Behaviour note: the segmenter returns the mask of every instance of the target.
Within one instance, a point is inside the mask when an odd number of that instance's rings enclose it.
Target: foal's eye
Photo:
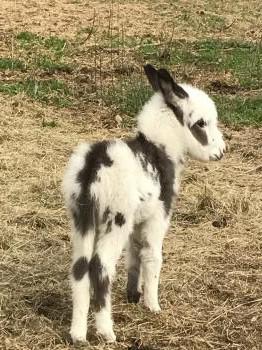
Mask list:
[[[201,119],[197,121],[196,124],[198,126],[202,128],[205,126],[206,126],[206,122],[202,119]]]

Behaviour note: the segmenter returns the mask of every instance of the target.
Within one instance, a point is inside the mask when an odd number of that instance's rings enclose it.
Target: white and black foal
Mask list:
[[[91,144],[87,143],[79,146],[71,157],[64,178],[63,189],[67,205],[72,221],[73,260],[71,273],[73,308],[71,335],[73,341],[86,341],[87,317],[89,309],[91,289],[93,296],[97,331],[108,341],[116,341],[111,314],[111,287],[115,272],[116,263],[125,247],[127,251],[127,265],[128,271],[127,298],[129,302],[138,302],[142,292],[145,305],[152,311],[160,311],[158,300],[158,288],[162,257],[162,243],[170,223],[172,199],[178,194],[181,170],[184,166],[186,156],[204,161],[221,159],[225,150],[225,145],[217,125],[217,111],[214,103],[204,92],[190,85],[177,84],[165,68],[157,70],[150,65],[145,65],[145,73],[155,92],[153,96],[144,106],[138,117],[138,134],[130,140],[121,140],[103,141]]]

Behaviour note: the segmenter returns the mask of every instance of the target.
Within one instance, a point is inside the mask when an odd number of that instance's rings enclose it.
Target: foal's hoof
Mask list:
[[[76,337],[71,335],[71,344],[75,345],[79,345],[87,343],[86,338],[84,337]]]
[[[116,341],[116,337],[113,331],[114,330],[100,330],[96,333],[98,333],[98,335],[102,336],[104,340],[108,343],[112,343]]]
[[[127,293],[127,297],[128,303],[138,303],[140,299],[141,293],[137,291],[128,291]]]
[[[87,342],[86,339],[86,335],[84,335],[74,331],[71,331],[70,333],[71,339],[71,343],[76,344],[82,344]]]
[[[145,302],[145,306],[148,308],[149,308],[150,311],[155,313],[159,313],[161,310],[161,309],[158,303],[151,303]]]

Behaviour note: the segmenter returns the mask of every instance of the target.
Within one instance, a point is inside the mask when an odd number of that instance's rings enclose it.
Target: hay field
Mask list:
[[[0,349],[11,350],[65,350],[72,349],[68,337],[71,313],[70,289],[68,279],[70,260],[69,224],[60,192],[61,179],[66,162],[72,150],[79,141],[132,135],[135,114],[150,93],[141,71],[142,64],[148,62],[167,67],[174,72],[178,79],[197,84],[209,91],[216,100],[228,149],[226,156],[221,162],[203,164],[190,161],[185,173],[171,228],[164,245],[164,261],[161,276],[160,296],[161,315],[152,314],[141,305],[127,305],[125,294],[126,275],[121,261],[114,286],[113,299],[113,313],[118,343],[109,346],[96,336],[91,313],[87,345],[78,345],[78,349],[187,350],[224,349],[247,350],[262,350],[262,96],[261,2],[257,0],[244,1],[158,1],[12,0],[0,0],[0,202],[1,296]]]

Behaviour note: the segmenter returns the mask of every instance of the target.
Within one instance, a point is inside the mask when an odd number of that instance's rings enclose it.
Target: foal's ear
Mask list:
[[[181,99],[188,98],[189,96],[187,92],[180,86],[176,83],[172,77],[166,69],[160,69],[157,71],[158,79],[158,84],[161,91],[167,102],[171,102],[173,95]]]
[[[187,93],[182,87],[177,84],[167,70],[162,68],[163,69],[156,70],[152,65],[148,64],[144,66],[144,70],[149,82],[151,85],[154,91],[157,92],[161,91],[164,97],[167,102],[171,102],[173,99],[174,95],[179,98],[181,99],[189,97]]]
[[[144,70],[149,82],[151,85],[154,91],[157,92],[160,90],[158,78],[158,72],[152,65],[148,64],[144,66]]]

